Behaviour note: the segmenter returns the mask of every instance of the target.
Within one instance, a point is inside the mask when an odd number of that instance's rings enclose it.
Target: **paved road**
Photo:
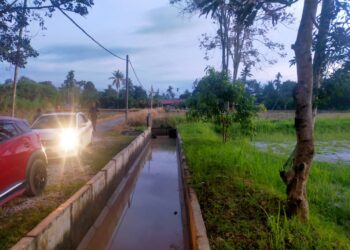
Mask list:
[[[124,117],[119,117],[114,119],[105,121],[98,123],[97,122],[96,131],[94,134],[94,137],[99,136],[103,133],[124,122]]]
[[[122,123],[123,121],[124,123],[124,117],[121,117],[114,119],[101,122],[102,123],[98,123],[96,129],[97,129],[97,133],[100,132],[105,132]]]

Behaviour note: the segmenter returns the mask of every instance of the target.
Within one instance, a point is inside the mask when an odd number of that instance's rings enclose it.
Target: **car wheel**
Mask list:
[[[45,161],[39,158],[35,160],[34,160],[32,164],[30,165],[28,174],[27,179],[26,193],[30,196],[36,196],[41,194],[46,185],[47,181],[47,172],[46,165]]]

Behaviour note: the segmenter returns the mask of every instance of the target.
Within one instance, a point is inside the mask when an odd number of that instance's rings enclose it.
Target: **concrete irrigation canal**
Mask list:
[[[134,140],[131,144],[117,155],[90,181],[67,201],[52,213],[43,221],[16,244],[13,249],[124,249],[128,250],[167,249],[209,249],[208,241],[205,228],[197,198],[193,190],[187,185],[188,173],[181,146],[181,140],[169,137],[176,137],[176,130],[169,130],[169,136],[157,136],[148,129]]]
[[[138,163],[130,170],[130,174],[122,195],[117,188],[111,199],[110,208],[107,213],[102,214],[101,223],[94,228],[94,233],[86,240],[82,246],[83,249],[187,249],[186,243],[183,239],[183,227],[181,213],[179,182],[178,178],[179,174],[176,150],[176,140],[167,138],[163,136],[151,141]]]

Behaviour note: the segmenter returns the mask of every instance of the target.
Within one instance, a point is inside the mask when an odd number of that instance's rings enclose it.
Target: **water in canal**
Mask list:
[[[185,249],[183,234],[179,180],[179,173],[176,149],[176,140],[165,137],[159,137],[151,142],[150,147],[145,154],[145,158],[128,179],[127,188],[122,192],[126,201],[122,209],[118,207],[124,202],[122,198],[115,199],[103,221],[95,228],[95,233],[88,245],[89,249],[120,249],[124,250],[171,249]],[[122,215],[118,222],[115,218],[120,217],[121,213]]]

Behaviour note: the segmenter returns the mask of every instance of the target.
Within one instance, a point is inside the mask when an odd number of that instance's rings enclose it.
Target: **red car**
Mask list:
[[[46,184],[47,178],[47,158],[38,135],[31,130],[28,123],[24,120],[10,117],[0,117],[0,205],[1,205],[13,198],[26,192],[28,195],[33,196],[41,194]]]

